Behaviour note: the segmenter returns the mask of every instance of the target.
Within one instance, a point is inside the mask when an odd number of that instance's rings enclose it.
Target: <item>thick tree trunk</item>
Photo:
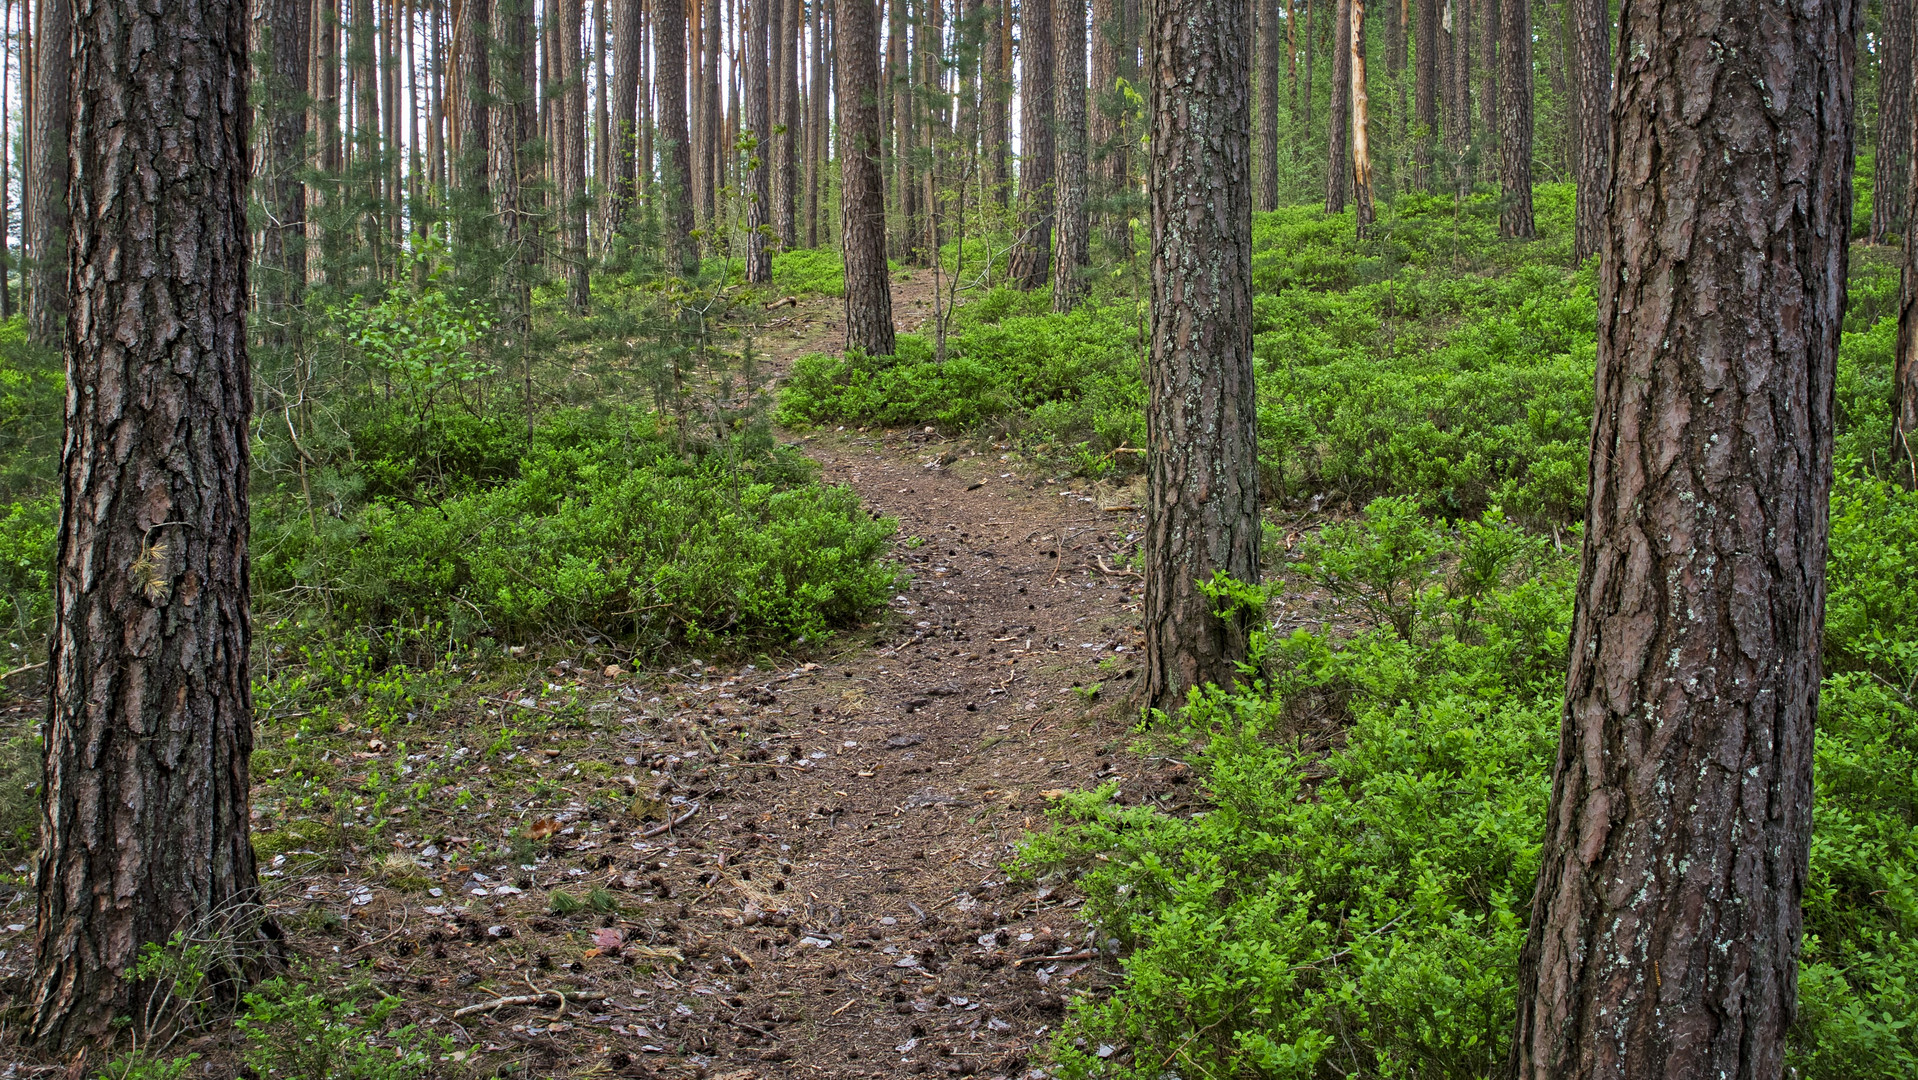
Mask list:
[[[260,226],[260,318],[264,343],[283,348],[292,342],[294,312],[305,287],[305,146],[307,129],[305,101],[309,72],[311,1],[307,0],[260,0],[251,52],[256,61],[264,60],[269,70],[255,69],[252,74],[265,130],[260,175],[260,194],[267,219]]]
[[[75,11],[72,63],[72,315],[66,337],[68,395],[41,823],[36,956],[29,1033],[53,1048],[104,1038],[117,1015],[138,1014],[150,987],[125,978],[143,946],[179,932],[210,945],[212,990],[231,1005],[256,966],[273,961],[278,935],[263,907],[249,835],[249,757],[252,746],[248,553],[250,374],[246,347],[247,5],[236,0],[137,8],[87,2]]]
[[[1251,46],[1244,31],[1248,0],[1152,0],[1147,76],[1150,96],[1151,342],[1147,373],[1147,524],[1145,542],[1146,705],[1169,712],[1182,704],[1190,687],[1233,682],[1236,661],[1244,658],[1250,619],[1246,612],[1221,620],[1199,586],[1221,571],[1247,583],[1259,580],[1261,530],[1252,329],[1250,144]]]
[[[1369,96],[1366,80],[1365,0],[1346,0],[1350,8],[1349,34],[1352,125],[1352,146],[1356,232],[1359,238],[1367,238],[1376,219],[1372,187],[1372,168],[1369,137]]]
[[[1444,29],[1451,40],[1451,69],[1441,75],[1451,85],[1450,108],[1445,120],[1445,147],[1451,162],[1451,174],[1456,199],[1461,203],[1470,193],[1473,182],[1472,139],[1473,118],[1471,80],[1472,0],[1446,0],[1450,25]]]
[[[826,158],[825,149],[829,141],[823,17],[824,0],[807,0],[810,33],[808,50],[809,72],[807,91],[808,104],[803,205],[805,247],[812,249],[820,246],[820,205],[821,189],[825,183]]]
[[[31,98],[26,208],[28,223],[29,268],[27,314],[29,336],[36,342],[50,345],[59,341],[67,304],[68,240],[68,203],[66,189],[71,98],[69,93],[73,10],[71,0],[41,0],[33,6],[38,16],[37,36],[40,44],[34,55]]]
[[[836,91],[841,165],[842,247],[845,278],[847,348],[857,347],[874,356],[892,355],[895,348],[885,238],[885,207],[880,165],[881,145],[875,6],[872,0],[836,0],[834,28],[838,65]]]
[[[1608,170],[1610,134],[1611,61],[1610,50],[1611,17],[1609,0],[1571,0],[1572,44],[1574,106],[1578,116],[1578,166],[1573,257],[1578,264],[1597,251],[1603,242],[1603,221]]]
[[[454,167],[461,213],[456,216],[456,237],[468,262],[481,262],[480,252],[491,250],[495,239],[490,191],[491,125],[487,102],[491,78],[491,60],[488,40],[491,15],[490,0],[463,0],[454,30],[458,45]]]
[[[1322,9],[1329,0],[1300,0],[1301,8],[1305,21],[1303,44],[1304,59],[1300,89],[1302,100],[1302,126],[1295,136],[1298,143],[1308,146],[1314,130],[1315,99],[1313,90],[1316,53],[1314,29],[1318,21]]]
[[[1440,70],[1439,62],[1439,5],[1445,0],[1415,0],[1414,39],[1414,120],[1417,130],[1414,152],[1414,182],[1421,190],[1434,191],[1433,166],[1433,146],[1439,127],[1438,107]]]
[[[1819,691],[1835,363],[1844,305],[1851,203],[1853,44],[1861,3],[1764,0],[1626,0],[1613,122],[1614,163],[1600,284],[1591,488],[1558,759],[1528,939],[1521,954],[1519,1016],[1510,1069],[1517,1080],[1783,1076],[1785,1034],[1793,1021],[1811,816],[1813,723]]]
[[[771,172],[773,145],[770,128],[769,36],[772,28],[771,8],[783,0],[747,0],[748,16],[744,45],[744,72],[745,78],[742,137],[752,143],[741,188],[746,201],[745,278],[749,283],[771,282],[772,273],[772,249],[777,237],[772,235]]]
[[[1330,104],[1328,112],[1328,164],[1325,208],[1328,213],[1342,213],[1348,201],[1348,184],[1351,172],[1349,151],[1351,69],[1350,24],[1352,0],[1337,0],[1331,35],[1333,65]]]
[[[1091,112],[1089,122],[1092,171],[1097,178],[1097,196],[1104,243],[1114,258],[1125,259],[1131,255],[1132,241],[1128,201],[1130,162],[1124,98],[1117,85],[1120,77],[1136,85],[1136,73],[1130,70],[1132,35],[1122,0],[1094,0]]]
[[[1279,124],[1281,35],[1285,32],[1279,25],[1279,0],[1254,0],[1259,27],[1259,178],[1257,210],[1274,211],[1278,204]]]
[[[658,102],[663,181],[660,218],[665,240],[667,265],[686,275],[698,270],[698,255],[693,238],[694,216],[692,201],[692,158],[687,127],[685,42],[686,28],[684,0],[652,0],[656,30],[657,70],[655,86]]]
[[[1486,137],[1495,147],[1500,131],[1498,116],[1500,105],[1498,94],[1499,64],[1498,45],[1503,26],[1501,0],[1479,0],[1478,22],[1481,34],[1479,64],[1481,82],[1480,97],[1481,118],[1480,127]],[[1507,0],[1508,3],[1517,3],[1521,0]]]
[[[1890,455],[1891,471],[1907,489],[1918,490],[1918,168],[1910,168],[1905,173],[1904,254],[1901,282],[1901,302],[1893,374]],[[1918,149],[1918,126],[1909,117],[1906,124],[1914,145]]]
[[[1872,209],[1868,235],[1872,243],[1885,244],[1903,228],[1905,196],[1912,158],[1914,39],[1914,13],[1911,0],[1882,0],[1877,98],[1879,116],[1875,142]]]
[[[1090,222],[1087,205],[1087,48],[1086,5],[1078,0],[1063,0],[1054,4],[1056,159],[1057,250],[1054,261],[1052,308],[1057,313],[1069,312],[1086,294],[1085,270],[1090,265]]]
[[[1506,0],[1499,51],[1499,164],[1501,191],[1500,236],[1526,239],[1536,235],[1532,196],[1532,170],[1533,98],[1531,13],[1528,5],[1518,0]]]
[[[1055,187],[1054,46],[1052,28],[1052,0],[1022,0],[1020,15],[1020,62],[1022,103],[1019,190],[1021,207],[1020,236],[1011,256],[1010,274],[1015,284],[1024,289],[1039,288],[1048,282],[1054,217]]]

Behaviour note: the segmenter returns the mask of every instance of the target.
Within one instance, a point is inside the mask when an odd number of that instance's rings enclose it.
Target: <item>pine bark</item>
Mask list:
[[[703,200],[707,215],[699,223],[711,233],[718,233],[716,220],[719,214],[719,187],[725,183],[722,110],[720,84],[722,28],[720,8],[721,0],[705,0],[706,24],[702,43],[705,54],[702,76],[706,83],[703,93],[703,114],[699,121],[701,127],[700,148],[707,164],[702,180]]]
[[[1433,148],[1439,125],[1438,105],[1440,72],[1439,59],[1439,4],[1445,0],[1415,0],[1414,40],[1414,121],[1417,128],[1414,152],[1414,184],[1424,191],[1434,191]]]
[[[564,231],[565,246],[564,259],[568,284],[568,305],[575,314],[585,314],[590,306],[590,272],[587,237],[586,142],[586,88],[580,47],[583,13],[582,0],[558,0],[558,72],[564,91],[555,105],[564,143],[560,161],[559,208]],[[680,51],[680,90],[683,107],[683,36]],[[681,154],[685,154],[682,110],[680,138]],[[686,199],[690,183],[680,188],[680,199]]]
[[[1337,0],[1332,26],[1331,43],[1333,63],[1330,102],[1328,112],[1328,162],[1325,209],[1327,213],[1341,213],[1346,208],[1351,168],[1349,153],[1351,71],[1350,24],[1352,0]]]
[[[1479,60],[1481,84],[1480,95],[1481,117],[1480,128],[1495,147],[1500,132],[1499,117],[1500,102],[1498,97],[1499,61],[1498,46],[1503,25],[1501,0],[1478,0],[1482,6],[1478,14],[1481,35]],[[1505,0],[1509,3],[1517,3],[1521,0]]]
[[[1449,35],[1452,47],[1450,53],[1451,69],[1441,75],[1450,84],[1449,107],[1445,120],[1444,144],[1451,163],[1450,173],[1456,198],[1461,204],[1470,194],[1473,183],[1472,141],[1473,137],[1471,28],[1473,15],[1472,0],[1445,0],[1452,17]]]
[[[34,5],[38,19],[37,36],[41,46],[34,52],[31,99],[26,208],[28,224],[27,246],[31,257],[28,276],[27,322],[30,339],[43,345],[58,343],[67,308],[68,240],[69,221],[66,189],[71,108],[69,43],[72,37],[73,0],[40,0]]]
[[[1366,79],[1365,0],[1347,0],[1350,8],[1349,32],[1352,128],[1353,191],[1355,206],[1355,222],[1358,238],[1368,237],[1376,220],[1372,186],[1372,167],[1369,136],[1369,96]]]
[[[610,123],[614,131],[614,178],[613,223],[616,229],[623,226],[635,213],[638,194],[638,103],[642,39],[640,17],[640,0],[610,0],[614,6],[613,19],[614,74]]]
[[[1905,173],[1904,256],[1901,280],[1899,324],[1894,357],[1892,396],[1892,427],[1889,451],[1892,474],[1909,490],[1918,490],[1918,168],[1910,168]],[[1907,118],[1907,130],[1913,149],[1918,149],[1918,124]],[[1872,216],[1877,217],[1876,200]]]
[[[246,4],[235,0],[135,8],[86,0],[75,9],[72,61],[72,315],[65,334],[69,394],[61,465],[62,485],[38,870],[37,944],[29,1032],[43,1046],[102,1041],[116,1015],[137,1014],[151,988],[124,978],[143,947],[181,931],[210,943],[212,991],[230,1005],[258,965],[276,959],[278,933],[264,911],[249,834],[249,757],[252,746],[248,540],[250,376],[246,345],[248,132]]]
[[[1092,172],[1097,178],[1097,197],[1100,207],[1098,216],[1105,245],[1115,259],[1130,258],[1132,241],[1128,207],[1130,156],[1125,120],[1126,103],[1117,83],[1122,78],[1136,87],[1136,71],[1131,70],[1132,34],[1121,0],[1093,0],[1091,108],[1089,134]]]
[[[744,87],[742,136],[754,145],[746,160],[742,189],[746,200],[745,277],[748,282],[770,282],[772,274],[772,248],[777,236],[772,236],[771,167],[773,146],[770,129],[769,37],[772,25],[771,8],[782,0],[747,0],[748,18],[744,38]]]
[[[254,29],[257,37],[249,51],[256,61],[265,60],[268,71],[255,68],[252,74],[260,102],[264,131],[260,192],[266,219],[260,227],[260,316],[263,342],[275,348],[291,344],[293,314],[305,287],[305,144],[307,131],[305,99],[309,74],[311,1],[307,0],[260,0]]]
[[[1558,757],[1529,934],[1521,955],[1518,1027],[1509,1072],[1518,1079],[1783,1076],[1785,1033],[1793,1022],[1812,806],[1813,721],[1818,702],[1832,458],[1834,371],[1844,303],[1851,210],[1853,43],[1862,3],[1765,0],[1626,0],[1613,120],[1614,161],[1598,303],[1598,353],[1588,512]]]
[[[823,15],[823,0],[807,0],[810,33],[808,46],[809,72],[807,91],[808,104],[803,206],[805,247],[812,249],[820,246],[820,197],[825,181],[828,114]]]
[[[1054,261],[1052,308],[1055,313],[1069,312],[1086,294],[1085,270],[1090,263],[1090,221],[1087,203],[1087,46],[1086,5],[1080,0],[1062,0],[1054,4],[1056,131],[1057,249]]]
[[[458,51],[454,169],[464,210],[457,218],[457,238],[467,254],[492,247],[494,232],[492,227],[490,181],[491,135],[490,112],[487,104],[491,77],[491,60],[488,39],[491,16],[490,0],[463,0],[455,25]]]
[[[801,0],[784,0],[778,45],[781,57],[778,69],[776,135],[775,220],[781,249],[797,247],[800,199],[799,145],[803,130],[800,117],[799,44],[802,13]]]
[[[686,93],[686,20],[684,0],[652,0],[656,32],[657,72],[654,86],[658,99],[658,120],[663,178],[660,216],[665,240],[667,265],[686,275],[698,270],[698,254],[692,236],[695,215],[692,200],[692,157],[688,131]]]
[[[1573,258],[1577,264],[1598,251],[1602,242],[1610,135],[1611,58],[1610,51],[1611,16],[1609,0],[1572,0],[1568,16],[1571,21],[1574,106],[1579,117],[1577,161],[1578,165]]]
[[[1532,195],[1533,91],[1531,13],[1528,5],[1518,0],[1507,0],[1502,10],[1501,39],[1499,45],[1499,103],[1498,114],[1500,182],[1501,186],[1500,235],[1509,238],[1529,238],[1536,235]]]
[[[1274,211],[1278,204],[1279,138],[1281,28],[1279,24],[1279,0],[1254,0],[1259,27],[1259,169],[1257,210]]]
[[[1150,100],[1151,339],[1147,370],[1147,509],[1144,618],[1146,706],[1170,712],[1182,704],[1190,687],[1234,682],[1234,661],[1244,658],[1250,619],[1244,612],[1222,620],[1198,585],[1220,571],[1246,582],[1258,582],[1260,534],[1251,278],[1251,45],[1245,33],[1248,0],[1152,0],[1147,76]]]
[[[1010,274],[1015,284],[1024,289],[1040,288],[1048,283],[1054,222],[1055,185],[1054,46],[1052,28],[1052,0],[1023,0],[1020,11],[1021,137],[1019,183],[1021,233],[1010,258]]]
[[[1869,230],[1870,243],[1887,244],[1904,225],[1905,197],[1912,159],[1914,40],[1914,11],[1911,0],[1882,0],[1880,31],[1880,62],[1877,91],[1878,118],[1873,174],[1874,193]]]
[[[1009,205],[1011,181],[1008,157],[1010,138],[1010,71],[1009,2],[1002,0],[986,9],[987,28],[982,53],[981,91],[983,117],[982,152],[986,160],[986,182],[997,205],[1003,208]]]
[[[836,0],[834,28],[838,65],[836,85],[841,161],[842,247],[845,278],[847,348],[857,347],[874,356],[889,356],[895,352],[885,237],[886,210],[882,185],[876,21],[874,0]]]
[[[530,0],[493,0],[491,15],[490,173],[489,183],[500,225],[499,233],[507,260],[507,276],[502,293],[501,325],[509,341],[522,341],[529,324],[531,307],[529,266],[535,259],[531,222],[527,220],[524,185],[527,145],[533,130],[528,105],[532,85],[524,73],[534,43],[531,33]]]
[[[918,19],[915,25],[915,38],[920,94],[918,102],[920,164],[917,170],[921,189],[923,265],[931,265],[940,247],[938,202],[943,180],[941,166],[947,154],[940,141],[948,134],[947,98],[945,93],[944,0],[919,0]]]

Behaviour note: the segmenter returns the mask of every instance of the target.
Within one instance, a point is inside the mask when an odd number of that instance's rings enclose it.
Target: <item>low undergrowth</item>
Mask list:
[[[1145,732],[1143,750],[1188,761],[1211,807],[1187,818],[1116,801],[1116,785],[1062,800],[1054,833],[1031,839],[1021,859],[1028,872],[1076,874],[1091,919],[1126,948],[1124,985],[1108,1000],[1082,999],[1053,1047],[1066,1077],[1487,1076],[1501,1067],[1515,1014],[1516,961],[1528,913],[1556,741],[1576,572],[1571,557],[1493,516],[1451,530],[1422,519],[1407,500],[1386,500],[1305,547],[1287,572],[1331,591],[1376,628],[1343,640],[1303,631],[1262,644],[1261,677],[1249,691],[1201,693],[1164,728]],[[1918,637],[1912,631],[1918,588],[1905,568],[1918,545],[1918,497],[1847,469],[1835,493],[1827,679],[1818,720],[1815,817],[1798,1022],[1790,1034],[1791,1060],[1808,1077],[1918,1076],[1918,750]],[[1258,603],[1259,592],[1238,586],[1219,595]]]

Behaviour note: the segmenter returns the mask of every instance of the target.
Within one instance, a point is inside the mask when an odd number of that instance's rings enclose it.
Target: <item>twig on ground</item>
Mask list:
[[[609,994],[597,991],[579,992],[546,991],[541,993],[497,998],[493,1001],[462,1007],[451,1014],[454,1021],[469,1015],[491,1012],[501,1008],[517,1006],[546,1004],[551,999],[556,999],[562,1007],[570,1000],[574,1003],[607,999]]]
[[[1028,957],[1015,961],[1012,966],[1016,968],[1029,963],[1041,963],[1051,961],[1074,961],[1095,959],[1099,954],[1094,950],[1081,950],[1081,951],[1065,954]]]
[[[639,835],[639,839],[649,839],[666,833],[690,820],[699,812],[700,806],[696,804],[679,818],[645,831]]]

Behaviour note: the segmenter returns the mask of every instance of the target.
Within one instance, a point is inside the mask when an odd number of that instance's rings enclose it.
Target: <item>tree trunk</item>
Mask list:
[[[776,238],[768,235],[772,227],[770,171],[772,146],[770,123],[768,52],[772,7],[783,0],[747,0],[748,16],[744,46],[744,69],[745,81],[742,137],[752,144],[742,188],[746,201],[745,279],[752,283],[770,282],[772,274],[772,244]]]
[[[230,1006],[251,974],[276,959],[278,932],[265,913],[249,836],[249,757],[252,746],[248,556],[250,374],[246,347],[248,131],[246,4],[211,0],[197,5],[81,5],[72,33],[72,316],[66,338],[68,398],[47,722],[31,1036],[57,1048],[106,1038],[116,1015],[138,1014],[153,986],[125,978],[145,943],[164,943],[176,930],[209,945],[211,990]]]
[[[665,240],[667,265],[688,276],[698,270],[698,254],[691,234],[695,226],[692,202],[692,158],[687,127],[685,42],[686,28],[684,0],[653,0],[657,60],[656,81],[663,179],[660,217]]]
[[[350,20],[347,29],[346,67],[353,84],[352,105],[353,140],[350,149],[354,187],[360,200],[356,217],[358,239],[369,258],[372,279],[382,279],[386,265],[383,181],[382,119],[378,94],[378,24],[374,17],[372,0],[349,0]]]
[[[458,42],[455,161],[461,213],[456,216],[457,237],[466,261],[481,261],[479,253],[492,249],[496,232],[492,227],[490,184],[491,131],[488,93],[491,82],[491,61],[488,38],[491,17],[490,0],[463,0],[454,31]]]
[[[1351,63],[1352,54],[1349,38],[1352,0],[1337,0],[1331,35],[1333,64],[1330,105],[1328,112],[1328,165],[1325,208],[1327,213],[1342,213],[1348,198],[1348,182],[1351,171],[1348,146],[1350,117]]]
[[[1870,243],[1885,244],[1902,229],[1907,179],[1911,170],[1913,109],[1914,15],[1911,0],[1882,0],[1877,101],[1879,114],[1876,137],[1873,175],[1874,193],[1869,230]]]
[[[71,99],[69,92],[73,11],[72,0],[40,0],[35,5],[39,23],[37,33],[40,45],[34,56],[27,185],[29,267],[27,313],[29,336],[36,342],[47,346],[59,342],[67,303],[68,245],[68,200],[66,194]]]
[[[1086,4],[1078,0],[1062,0],[1054,4],[1056,130],[1057,250],[1054,265],[1052,308],[1055,313],[1069,312],[1086,294],[1085,270],[1090,263],[1090,224],[1087,201]]]
[[[1259,581],[1261,531],[1252,328],[1250,140],[1251,48],[1244,31],[1248,0],[1152,0],[1148,71],[1152,132],[1150,162],[1152,328],[1147,373],[1147,509],[1144,618],[1146,706],[1170,712],[1182,704],[1190,687],[1234,682],[1234,662],[1243,659],[1251,620],[1244,611],[1222,620],[1199,586],[1220,571],[1249,584]]]
[[[1853,40],[1860,4],[1790,5],[1773,0],[1628,0],[1621,10],[1623,56],[1612,114],[1615,158],[1600,280],[1596,398],[1586,530],[1557,765],[1528,938],[1521,955],[1518,1027],[1509,1070],[1517,1078],[1781,1077],[1785,1035],[1793,1020],[1812,804],[1813,723],[1819,690],[1836,356],[1844,302],[1851,203]]]
[[[1892,428],[1890,444],[1891,473],[1908,489],[1918,490],[1918,168],[1908,168],[1905,173],[1904,252],[1900,297],[1901,301],[1894,364],[1892,395]],[[1918,124],[1908,115],[1906,125],[1910,144],[1918,148]],[[1876,219],[1879,200],[1875,200],[1873,214]],[[1885,141],[1881,130],[1879,142]]]
[[[1279,25],[1279,0],[1254,0],[1259,27],[1259,164],[1260,168],[1257,210],[1274,211],[1278,203],[1279,124],[1279,79],[1282,30]]]
[[[803,210],[806,248],[813,249],[820,245],[820,190],[825,182],[825,149],[828,139],[827,83],[824,69],[823,0],[807,0],[810,35],[808,45],[809,75],[807,88],[808,110],[806,126],[806,144]]]
[[[1434,191],[1433,166],[1434,137],[1439,129],[1438,92],[1441,74],[1439,66],[1439,4],[1444,0],[1414,0],[1416,5],[1414,28],[1414,120],[1417,128],[1414,161],[1414,182],[1422,191]]]
[[[576,314],[585,314],[590,306],[590,270],[587,244],[585,154],[586,89],[580,47],[583,0],[558,0],[558,29],[559,73],[564,92],[555,104],[565,150],[561,158],[560,209],[565,235],[565,255],[569,308]],[[683,17],[682,13],[680,88],[682,106],[684,94]],[[683,110],[679,135],[682,158],[685,140]],[[680,187],[680,200],[686,199],[690,183]]]
[[[1367,238],[1376,219],[1373,199],[1369,142],[1369,97],[1366,82],[1365,0],[1347,0],[1350,8],[1350,34],[1349,38],[1352,122],[1352,147],[1356,230],[1359,238]]]
[[[720,89],[721,45],[723,34],[720,7],[721,0],[706,0],[706,26],[703,43],[706,53],[703,76],[705,80],[704,101],[704,114],[701,119],[703,151],[707,156],[708,163],[703,182],[705,186],[703,197],[708,216],[699,223],[715,235],[721,234],[717,221],[720,212],[718,188],[724,183],[725,172],[723,162],[726,152],[722,144],[722,102]]]
[[[1495,145],[1500,133],[1498,86],[1499,57],[1498,45],[1502,28],[1502,12],[1500,0],[1480,0],[1481,5],[1478,16],[1481,35],[1479,60],[1481,81],[1480,99],[1481,115],[1480,128]],[[1521,0],[1507,0],[1515,4]]]
[[[1532,34],[1529,5],[1518,0],[1505,0],[1499,60],[1499,156],[1501,191],[1500,236],[1527,239],[1536,235],[1533,210],[1531,161],[1533,124]]]
[[[1598,251],[1602,241],[1610,134],[1611,59],[1610,54],[1611,17],[1609,0],[1571,0],[1573,70],[1571,76],[1579,122],[1578,164],[1573,261],[1579,263]]]
[[[267,218],[261,229],[260,274],[260,317],[264,342],[277,349],[291,344],[293,314],[305,287],[305,145],[307,128],[305,99],[309,73],[311,0],[260,0],[256,42],[250,50],[256,61],[265,60],[270,70],[253,70],[264,128],[260,192]]]
[[[1304,59],[1300,91],[1303,102],[1302,125],[1294,137],[1298,143],[1309,147],[1314,128],[1315,100],[1313,91],[1316,50],[1314,46],[1314,30],[1322,8],[1329,0],[1300,0],[1302,13],[1305,19],[1305,31],[1303,37],[1303,47]]]
[[[624,227],[636,211],[638,192],[638,131],[637,126],[642,36],[640,20],[640,0],[611,0],[614,6],[614,65],[611,121],[614,131],[614,183],[613,220],[615,227]]]
[[[1122,50],[1130,49],[1131,36],[1120,0],[1095,0],[1093,5],[1091,110],[1089,121],[1089,138],[1093,174],[1098,177],[1097,195],[1104,242],[1114,258],[1125,259],[1131,254],[1131,228],[1126,204],[1129,185],[1128,136],[1125,123],[1126,103],[1117,83],[1122,76],[1133,82],[1122,60]]]
[[[945,130],[944,95],[943,0],[920,0],[914,29],[920,93],[918,103],[919,138],[921,163],[918,168],[921,196],[921,232],[924,257],[922,265],[931,265],[939,249],[937,198],[940,186],[940,164],[944,155],[938,141]]]
[[[529,0],[493,0],[490,117],[491,170],[489,181],[501,227],[500,232],[507,270],[501,306],[501,326],[513,348],[522,345],[530,317],[530,282],[526,267],[532,260],[532,224],[526,219],[522,179],[529,129],[526,105],[530,88],[522,70],[531,50]]]
[[[880,164],[881,145],[875,5],[872,0],[836,0],[834,28],[837,51],[837,110],[840,134],[842,237],[846,303],[846,343],[874,356],[889,356],[895,352],[885,237],[886,212]]]
[[[799,177],[799,142],[802,132],[800,116],[800,85],[798,76],[800,28],[802,13],[801,0],[784,0],[779,43],[780,54],[776,128],[780,129],[776,139],[777,153],[775,219],[781,249],[797,247],[800,194]]]
[[[981,95],[983,112],[982,151],[987,161],[986,182],[997,204],[1003,209],[1009,204],[1011,179],[1008,160],[1010,87],[1008,75],[1010,65],[1009,0],[1003,1],[986,9],[987,28],[982,51]]]
[[[1461,205],[1471,192],[1473,180],[1472,143],[1473,114],[1471,82],[1472,0],[1446,0],[1450,24],[1445,30],[1452,42],[1450,71],[1442,74],[1451,86],[1451,109],[1445,120],[1445,146],[1450,162],[1456,202]]]
[[[1010,259],[1010,275],[1017,286],[1028,290],[1044,286],[1049,278],[1055,194],[1054,44],[1052,30],[1052,0],[1022,0],[1020,14],[1021,130],[1019,189],[1021,208],[1020,235]]]

